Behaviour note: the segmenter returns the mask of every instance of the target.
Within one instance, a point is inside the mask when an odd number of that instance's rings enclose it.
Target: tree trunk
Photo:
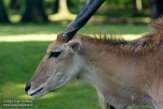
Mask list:
[[[48,22],[48,19],[44,9],[43,3],[44,5],[43,0],[25,0],[25,6],[26,4],[25,8],[25,12],[23,14],[22,20],[20,21],[25,22],[35,22],[39,23]]]
[[[74,19],[75,17],[76,16],[71,13],[70,12],[68,8],[67,0],[57,0],[57,2],[58,6],[56,7],[58,7],[57,12],[58,13],[55,13],[49,16],[49,19],[52,21],[60,21],[64,20],[69,21]]]
[[[59,0],[59,6],[58,13],[70,13],[67,5],[67,0]]]
[[[10,7],[11,9],[20,10],[21,6],[20,4],[20,0],[11,0],[9,6],[10,4]]]
[[[142,12],[143,7],[142,2],[142,0],[133,0],[134,8],[134,15],[137,16],[138,15],[141,10]]]
[[[9,23],[8,15],[6,10],[4,4],[3,0],[0,0],[0,23]]]
[[[59,8],[59,0],[54,0],[54,2],[53,13],[57,13]]]
[[[156,19],[162,16],[163,14],[163,0],[152,0],[152,16],[155,20]]]

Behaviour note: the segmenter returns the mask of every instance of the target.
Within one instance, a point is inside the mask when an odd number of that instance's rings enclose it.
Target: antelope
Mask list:
[[[27,84],[25,89],[26,93],[34,98],[37,98],[42,96],[49,92],[55,91],[63,86],[67,83],[74,77],[80,80],[84,80],[88,82],[95,87],[102,100],[104,104],[105,109],[125,109],[129,106],[136,105],[152,106],[156,109],[163,109],[163,56],[163,18],[156,20],[153,24],[154,31],[150,33],[142,36],[142,37],[132,41],[127,41],[120,38],[114,38],[117,36],[103,36],[99,38],[92,38],[82,34],[76,33],[87,21],[79,26],[80,23],[75,23],[81,18],[86,18],[87,14],[80,14],[74,22],[72,22],[64,32],[58,34],[57,39],[50,44],[45,55],[40,63],[37,68],[35,73]],[[103,2],[101,2],[96,5],[96,9],[88,14],[93,14]],[[88,1],[85,6],[89,6],[87,5],[92,2],[91,7],[96,0],[93,2]]]
[[[103,97],[105,103],[109,103],[117,109],[124,109],[131,105],[146,105],[153,106],[157,109],[163,109],[163,59],[163,19],[158,19],[155,24],[156,31],[142,37],[142,38],[132,41],[118,40],[110,39],[96,39],[85,37],[85,35],[80,34],[76,34],[71,40],[65,43],[62,39],[62,34],[59,34],[56,40],[50,44],[45,55],[32,78],[28,84],[26,89],[27,93],[33,97],[39,97],[49,92],[54,91],[61,87],[68,82],[74,77],[85,80],[95,86],[98,91]]]

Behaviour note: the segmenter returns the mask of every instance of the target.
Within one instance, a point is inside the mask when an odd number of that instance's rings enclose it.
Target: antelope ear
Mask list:
[[[73,52],[80,52],[82,48],[82,45],[81,40],[71,40],[73,41],[68,41],[70,42],[66,43],[66,47],[67,45],[69,49],[70,48]]]

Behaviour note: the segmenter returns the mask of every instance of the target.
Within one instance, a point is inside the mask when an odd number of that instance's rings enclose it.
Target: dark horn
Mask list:
[[[78,30],[79,32],[79,29],[83,27],[93,15],[95,13],[105,0],[87,0],[86,4],[85,4],[78,14],[75,20],[73,21],[67,26],[62,35],[61,38],[63,41],[67,42],[75,35]]]

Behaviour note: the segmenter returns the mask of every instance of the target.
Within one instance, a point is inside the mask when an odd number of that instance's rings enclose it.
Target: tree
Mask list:
[[[11,0],[9,5],[10,5],[11,10],[12,9],[19,10],[21,8],[20,1],[21,0]]]
[[[162,16],[163,14],[163,0],[152,0],[152,14],[154,19],[156,19]]]
[[[138,16],[136,15],[138,15],[141,10],[142,12],[143,7],[142,2],[142,0],[133,0],[134,8],[134,15]]]
[[[6,10],[4,4],[3,0],[0,0],[0,23],[9,23],[8,15]]]
[[[70,13],[68,8],[67,1],[68,0],[59,0],[59,6],[58,13]]]
[[[59,0],[54,0],[53,12],[56,13],[58,12],[59,6]]]
[[[54,19],[55,21],[58,20],[72,20],[76,17],[71,13],[70,12],[68,8],[67,1],[68,0],[54,0],[57,2],[54,2],[58,4],[56,4],[57,6],[56,12],[58,13],[54,13],[54,14],[50,16],[50,18],[53,22]]]
[[[45,12],[44,7],[44,1],[42,0],[25,0],[25,10],[23,14],[22,19],[21,21],[24,22],[38,22],[36,23],[48,22],[48,18]]]

